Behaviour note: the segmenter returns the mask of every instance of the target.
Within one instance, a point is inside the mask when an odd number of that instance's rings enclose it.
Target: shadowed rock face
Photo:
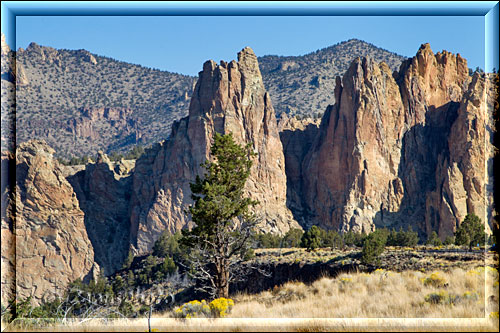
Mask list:
[[[16,153],[16,180],[15,235],[15,272],[16,296],[22,299],[32,295],[35,304],[52,299],[57,295],[62,295],[68,283],[78,278],[84,278],[94,268],[94,252],[86,231],[84,221],[84,216],[72,187],[63,176],[59,164],[53,157],[54,150],[41,141],[29,141],[18,146]],[[2,244],[4,239],[4,230],[2,222]],[[2,257],[5,248],[2,246]]]
[[[78,199],[81,209],[85,215],[84,219],[87,232],[95,252],[95,260],[105,275],[111,274],[121,268],[124,260],[127,256],[129,248],[129,226],[128,211],[132,178],[130,173],[133,166],[133,161],[118,161],[115,166],[104,153],[99,152],[96,163],[90,163],[86,165],[85,169],[67,178],[73,187]]]
[[[377,227],[406,227],[411,225],[423,235],[437,229],[442,239],[452,234],[468,212],[478,214],[484,221],[488,219],[485,199],[485,166],[491,150],[483,143],[492,135],[484,131],[489,122],[486,108],[492,103],[485,87],[490,81],[476,74],[471,81],[465,59],[445,51],[435,54],[426,43],[421,46],[415,57],[402,63],[399,73],[393,74],[385,63],[378,64],[366,58],[354,61],[342,79],[337,78],[336,105],[327,108],[314,143],[302,164],[304,183],[303,199],[310,223],[340,230],[370,231]]]
[[[283,113],[280,118],[278,125],[285,158],[285,171],[287,179],[287,205],[293,213],[295,219],[304,227],[307,223],[308,212],[304,208],[303,196],[302,196],[304,185],[303,176],[308,171],[302,169],[302,163],[306,155],[309,151],[314,140],[318,132],[318,127],[321,119],[314,119],[309,118],[300,120],[293,117],[289,117]]]
[[[261,203],[256,210],[261,219],[262,231],[281,233],[285,232],[292,226],[299,227],[285,205],[286,187],[285,164],[282,145],[279,137],[274,110],[269,96],[264,87],[255,54],[250,48],[245,48],[238,55],[238,62],[227,63],[223,61],[218,65],[212,61],[205,62],[194,91],[190,106],[189,116],[174,124],[170,139],[154,148],[138,161],[134,175],[131,208],[131,232],[132,240],[139,253],[143,253],[151,248],[163,230],[173,232],[186,226],[188,221],[184,211],[191,202],[189,183],[194,181],[195,176],[204,174],[200,164],[208,158],[214,132],[225,133],[231,132],[238,143],[251,143],[257,155],[245,188],[249,195]]]

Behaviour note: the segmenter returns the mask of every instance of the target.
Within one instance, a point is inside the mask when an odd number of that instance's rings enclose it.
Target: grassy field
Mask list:
[[[380,269],[369,274],[360,272],[339,274],[336,278],[324,277],[310,284],[299,282],[289,282],[257,294],[240,293],[233,295],[235,304],[227,318],[213,319],[206,318],[176,319],[173,311],[153,315],[152,322],[153,331],[295,331],[299,332],[318,331],[468,331],[498,331],[498,270],[489,266],[470,269],[453,268],[448,270],[423,272],[419,271],[404,271],[399,273]],[[44,331],[148,331],[146,319],[107,322],[87,322],[77,326],[58,326],[42,329]],[[16,330],[13,326],[10,330]]]

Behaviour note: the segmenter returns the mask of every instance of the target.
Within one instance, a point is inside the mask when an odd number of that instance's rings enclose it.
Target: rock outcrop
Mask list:
[[[473,212],[484,221],[488,221],[492,217],[487,213],[491,211],[491,202],[487,199],[493,194],[487,192],[488,179],[487,174],[487,161],[492,158],[488,147],[491,142],[487,130],[489,114],[487,108],[489,103],[485,102],[493,97],[488,92],[489,81],[477,73],[473,77],[468,89],[464,94],[457,112],[457,116],[452,126],[447,140],[448,148],[445,154],[439,155],[437,169],[435,175],[436,189],[427,195],[426,202],[426,231],[438,230],[439,235],[443,237],[452,236],[468,212]]]
[[[16,287],[15,280],[15,236],[14,223],[15,203],[14,192],[11,185],[15,184],[15,170],[16,166],[14,154],[7,151],[2,151],[1,158],[1,245],[1,302],[4,304],[15,296],[15,291]]]
[[[404,110],[398,87],[388,66],[383,63],[377,64],[371,60],[358,58],[352,64],[342,80],[337,78],[335,106],[328,108],[323,118],[319,133],[309,154],[304,161],[303,170],[307,170],[306,179],[307,203],[311,213],[321,226],[345,231],[368,232],[373,230],[375,219],[383,220],[377,213],[384,209],[392,211],[398,210],[403,190],[398,174],[404,119]]]
[[[130,108],[114,107],[104,107],[100,108],[80,108],[81,116],[79,117],[68,120],[65,130],[74,135],[75,139],[80,138],[85,138],[91,141],[97,140],[101,137],[101,133],[104,128],[107,128],[111,131],[119,133],[122,136],[133,142],[137,142],[141,139],[142,135],[138,125],[141,121],[141,119],[137,119]]]
[[[85,227],[95,252],[95,260],[104,275],[109,275],[120,269],[128,253],[129,247],[129,225],[128,212],[132,179],[131,174],[132,167],[124,161],[118,161],[115,166],[103,152],[99,152],[96,163],[88,163],[83,170],[76,173],[68,178],[77,196],[80,207],[84,214]]]
[[[423,44],[414,58],[403,62],[399,72],[393,72],[383,63],[378,64],[367,58],[354,60],[342,80],[338,77],[335,90],[336,104],[327,109],[314,142],[302,165],[304,184],[303,199],[310,223],[340,230],[370,231],[377,227],[406,227],[411,224],[423,236],[436,229],[442,239],[452,234],[467,213],[474,213],[486,220],[485,182],[486,166],[491,149],[485,146],[488,117],[485,88],[485,78],[477,74],[471,79],[465,59],[445,51],[434,54],[428,44]]]
[[[190,105],[189,116],[175,123],[169,140],[159,145],[137,161],[134,179],[131,208],[131,233],[133,242],[140,254],[150,249],[163,230],[173,232],[187,226],[188,219],[184,211],[191,202],[189,183],[194,181],[195,176],[204,174],[200,164],[208,158],[214,132],[225,133],[231,132],[238,143],[251,143],[254,150],[258,155],[251,170],[251,174],[246,185],[246,190],[249,195],[260,202],[256,212],[261,220],[260,226],[262,231],[281,233],[285,232],[292,226],[298,227],[285,203],[286,189],[285,163],[282,145],[279,137],[275,115],[270,98],[264,87],[256,56],[250,48],[245,48],[238,55],[238,62],[234,61],[227,63],[223,61],[218,65],[212,61],[205,62],[194,90]]]
[[[58,295],[62,295],[68,283],[78,278],[84,278],[98,270],[94,263],[94,251],[87,234],[84,223],[84,214],[79,206],[77,198],[71,186],[63,176],[58,162],[53,156],[54,150],[41,141],[29,141],[18,146],[16,153],[16,186],[15,219],[14,229],[15,233],[15,273],[16,297],[23,299],[29,296],[33,297],[34,304],[51,299]]]

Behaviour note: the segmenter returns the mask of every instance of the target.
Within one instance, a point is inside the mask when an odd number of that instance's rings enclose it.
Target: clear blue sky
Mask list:
[[[485,21],[483,16],[364,16],[360,17],[334,16],[282,16],[278,17],[260,16],[160,16],[154,17],[122,16],[17,16],[16,21],[16,46],[25,48],[32,42],[56,48],[81,49],[120,60],[184,74],[197,75],[206,59],[231,61],[244,46],[251,46],[258,56],[269,55],[301,55],[353,38],[361,39],[393,52],[409,57],[414,55],[422,43],[429,42],[434,52],[445,50],[460,54],[468,60],[469,68],[484,67]]]

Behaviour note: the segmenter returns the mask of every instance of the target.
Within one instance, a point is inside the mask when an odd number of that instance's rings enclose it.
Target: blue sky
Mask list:
[[[301,55],[353,38],[361,39],[402,55],[412,57],[422,43],[429,42],[434,52],[445,50],[460,54],[468,60],[469,68],[484,67],[485,40],[484,35],[485,20],[483,16],[298,16],[142,16],[16,16],[16,46],[25,48],[32,42],[57,48],[81,49],[120,60],[184,74],[197,75],[206,59],[230,61],[235,58],[237,52],[246,46],[252,47],[258,56],[273,54],[278,55]]]

